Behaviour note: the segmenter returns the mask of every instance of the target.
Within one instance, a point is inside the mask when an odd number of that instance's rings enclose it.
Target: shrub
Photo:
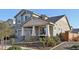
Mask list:
[[[10,47],[6,50],[22,50],[22,48],[18,46],[13,46],[11,47]]]
[[[57,36],[53,37],[54,41],[55,39],[56,44],[59,44],[61,41],[59,37]]]
[[[46,46],[51,47],[52,45],[52,47],[60,43],[61,41],[59,37],[57,36],[53,37],[49,37],[45,38],[46,37],[40,37],[39,41],[40,39],[40,45],[44,47]]]
[[[44,38],[40,38],[40,45],[44,48],[46,45],[46,39]]]
[[[53,37],[48,37],[46,44],[47,42],[47,46],[54,46],[55,44],[55,39],[54,41]]]

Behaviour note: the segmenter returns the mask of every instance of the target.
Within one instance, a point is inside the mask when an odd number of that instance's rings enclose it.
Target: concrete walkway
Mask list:
[[[58,45],[50,49],[51,50],[69,50],[65,48],[67,47],[70,47],[74,45],[79,45],[79,42],[63,42]]]

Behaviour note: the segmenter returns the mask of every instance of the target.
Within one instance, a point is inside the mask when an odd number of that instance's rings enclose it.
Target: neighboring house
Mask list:
[[[10,26],[14,29],[15,27],[15,19],[9,19],[5,22],[8,22]]]
[[[5,21],[1,20],[0,19],[0,23],[3,23]]]
[[[79,34],[79,28],[74,28],[76,29],[72,29],[72,31],[70,32],[75,33]]]
[[[64,15],[57,16],[53,17],[48,17],[44,15],[38,15],[32,12],[33,11],[25,10],[24,9],[20,11],[15,17],[16,25],[15,23],[16,28],[15,26],[16,30],[17,41],[22,41],[22,37],[25,36],[25,37],[28,41],[32,36],[34,37],[47,36],[47,37],[59,35],[60,33],[64,33],[66,31],[70,31],[70,25],[66,16]]]

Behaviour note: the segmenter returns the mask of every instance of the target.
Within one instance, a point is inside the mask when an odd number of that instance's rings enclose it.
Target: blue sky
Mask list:
[[[30,9],[34,12],[40,14],[46,14],[46,15],[51,17],[52,16],[56,16],[65,14],[67,17],[71,26],[73,26],[75,28],[79,28],[79,9]],[[10,18],[12,18],[21,10],[17,9],[0,9],[0,20],[6,20]]]

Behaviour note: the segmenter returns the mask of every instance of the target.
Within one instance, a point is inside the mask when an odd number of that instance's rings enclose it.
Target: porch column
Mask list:
[[[49,25],[46,25],[46,36],[50,37],[50,32]]]
[[[40,27],[38,27],[38,36],[40,36]]]
[[[35,30],[35,26],[33,26],[32,29],[32,36],[36,36]]]
[[[24,28],[22,26],[22,36],[24,36]]]

